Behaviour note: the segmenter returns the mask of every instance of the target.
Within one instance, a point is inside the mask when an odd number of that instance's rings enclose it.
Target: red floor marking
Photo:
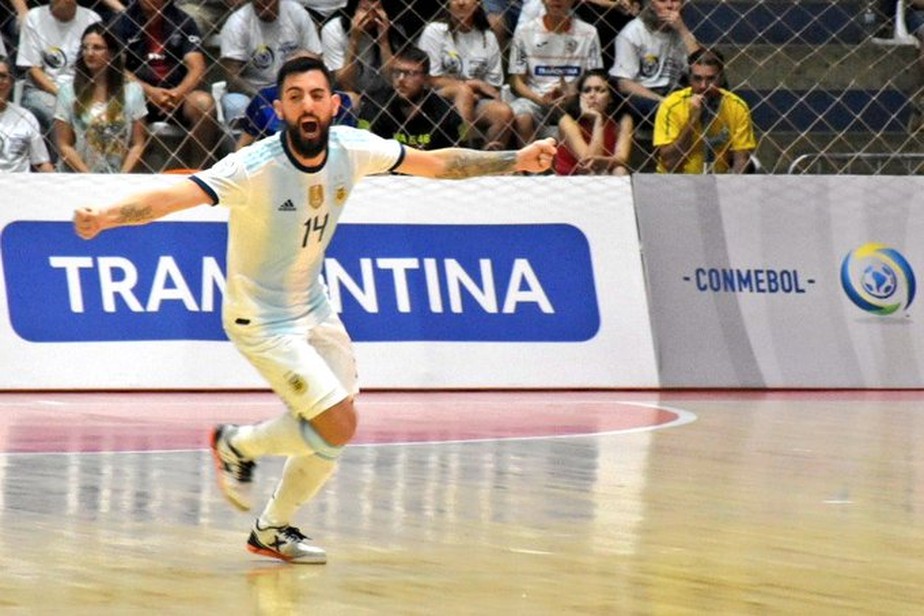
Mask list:
[[[220,422],[249,423],[274,416],[283,410],[273,394],[260,392],[223,393],[115,393],[109,394],[67,393],[0,394],[0,453],[168,451],[206,448],[210,426]],[[360,426],[353,444],[385,444],[555,437],[653,429],[692,420],[692,414],[655,405],[656,395],[612,392],[488,392],[459,393],[441,392],[405,393],[381,392],[364,394],[360,400]]]

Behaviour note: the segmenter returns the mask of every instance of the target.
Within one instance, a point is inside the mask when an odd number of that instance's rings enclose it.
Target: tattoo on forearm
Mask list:
[[[516,170],[516,151],[485,152],[466,150],[462,150],[453,153],[447,160],[446,171],[438,177],[446,179],[461,179],[484,175],[507,173]]]
[[[147,222],[152,219],[152,208],[149,206],[143,206],[132,203],[121,207],[118,212],[119,216],[117,221],[121,224],[131,224]]]

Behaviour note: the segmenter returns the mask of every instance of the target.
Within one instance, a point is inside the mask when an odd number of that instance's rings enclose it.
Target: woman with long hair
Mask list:
[[[424,28],[418,44],[430,57],[431,84],[439,94],[452,101],[468,130],[482,129],[485,150],[508,149],[512,131],[514,114],[509,105],[501,99],[501,88],[504,79],[500,48],[480,0],[447,0],[439,19],[430,23]]]
[[[559,121],[560,144],[553,167],[558,175],[597,174],[628,175],[634,126],[631,115],[620,110],[619,99],[605,69],[593,69],[584,73],[577,82],[578,99]]]
[[[101,22],[89,25],[82,35],[80,53],[75,65],[75,77],[73,83],[64,85],[58,93],[55,117],[55,134],[62,168],[80,172],[111,173],[128,173],[136,168],[144,151],[146,136],[145,118],[147,114],[143,90],[139,84],[125,79],[124,62],[119,41]]]

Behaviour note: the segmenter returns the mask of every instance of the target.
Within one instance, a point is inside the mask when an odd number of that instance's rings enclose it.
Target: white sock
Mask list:
[[[281,478],[272,496],[258,519],[260,527],[271,526],[284,526],[289,524],[298,508],[316,495],[332,474],[337,465],[336,461],[322,458],[316,455],[289,456],[285,464]]]
[[[254,425],[240,425],[230,439],[231,445],[242,455],[249,459],[255,459],[265,455],[303,456],[312,454],[313,450],[306,442],[300,430],[300,421],[288,412],[277,417]]]

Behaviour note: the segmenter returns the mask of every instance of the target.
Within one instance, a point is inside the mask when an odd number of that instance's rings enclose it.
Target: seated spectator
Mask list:
[[[653,142],[658,154],[658,172],[699,173],[747,173],[752,153],[757,146],[749,108],[741,98],[718,85],[724,82],[724,60],[719,52],[703,49],[692,54],[690,60],[690,86],[672,93],[661,103],[656,116]]]
[[[509,68],[511,87],[516,98],[511,103],[515,116],[515,130],[520,141],[525,144],[533,140],[536,132],[555,125],[564,107],[576,97],[574,82],[587,70],[603,67],[597,31],[594,27],[571,15],[574,0],[545,0],[546,14],[517,27],[510,50]]]
[[[201,46],[202,41],[195,20],[175,7],[172,0],[133,0],[124,12],[110,26],[125,49],[126,70],[140,83],[146,96],[149,122],[168,121],[182,125],[189,133],[181,148],[185,166],[191,168],[203,168],[215,160],[222,131],[217,121],[215,102],[210,93],[200,89],[206,70],[205,56]]]
[[[6,56],[0,56],[0,172],[28,172],[34,169],[44,172],[54,172],[38,121],[30,111],[14,103],[10,99],[14,82],[14,76],[12,64]]]
[[[392,90],[386,75],[393,54],[408,44],[403,30],[394,23],[379,0],[348,0],[346,7],[326,23],[321,32],[324,62],[334,75],[338,88],[348,92],[354,99],[354,107],[358,107],[362,95],[380,96]]]
[[[306,10],[294,0],[250,0],[230,16],[221,31],[221,57],[220,62],[227,80],[228,90],[221,102],[226,122],[233,123],[242,116],[250,100],[260,89],[273,85],[276,81],[276,76],[283,63],[297,50],[302,49],[317,55],[321,55],[321,43],[314,23]]]
[[[78,6],[76,0],[51,0],[50,4],[30,9],[20,31],[17,65],[26,70],[27,77],[22,98],[22,105],[31,111],[38,120],[44,135],[50,137],[58,91],[62,85],[71,81],[74,75],[74,66],[80,50],[81,38],[87,26],[101,20],[97,13]]]
[[[619,100],[605,69],[595,69],[584,73],[576,84],[579,96],[559,121],[559,146],[554,165],[555,172],[559,175],[599,174],[628,175],[633,135],[633,120],[630,114],[624,113],[617,119]]]
[[[239,125],[242,131],[241,135],[238,139],[235,149],[240,149],[258,140],[276,133],[283,127],[283,122],[276,112],[272,101],[279,99],[278,86],[274,85],[261,89],[251,100]],[[352,101],[346,93],[337,90],[333,92],[340,97],[340,105],[332,123],[338,125],[357,126],[357,120],[353,112]]]
[[[463,121],[451,104],[429,87],[429,58],[425,51],[409,46],[394,57],[389,71],[394,89],[380,98],[366,97],[361,108],[358,125],[384,138],[393,138],[404,144],[423,150],[433,150],[458,145],[462,136]]]
[[[509,105],[501,100],[501,88],[504,80],[500,49],[494,34],[490,29],[485,12],[478,0],[448,0],[439,21],[434,21],[424,27],[418,46],[429,55],[431,84],[442,96],[453,101],[457,111],[465,123],[466,134],[474,138],[474,128],[483,131],[480,140],[487,150],[508,149],[512,130],[513,112]]]
[[[594,26],[597,30],[605,66],[612,66],[614,59],[614,41],[617,34],[633,17],[638,15],[641,9],[641,0],[577,0],[575,11],[575,15],[587,23]],[[518,25],[531,21],[545,14],[544,0],[524,0],[519,17]]]
[[[123,58],[118,41],[109,29],[100,23],[90,24],[84,33],[80,54],[75,65],[74,82],[63,85],[59,91],[55,116],[57,147],[60,154],[59,167],[80,172],[107,173],[128,173],[135,170],[144,150],[146,137],[145,117],[147,113],[143,90],[137,82],[125,80]]]
[[[617,80],[619,91],[625,98],[636,116],[636,121],[645,123],[650,127],[659,104],[667,94],[677,88],[686,71],[688,55],[694,53],[700,46],[682,18],[681,11],[685,0],[649,0],[641,13],[621,30],[615,40],[615,62],[609,74]]]

